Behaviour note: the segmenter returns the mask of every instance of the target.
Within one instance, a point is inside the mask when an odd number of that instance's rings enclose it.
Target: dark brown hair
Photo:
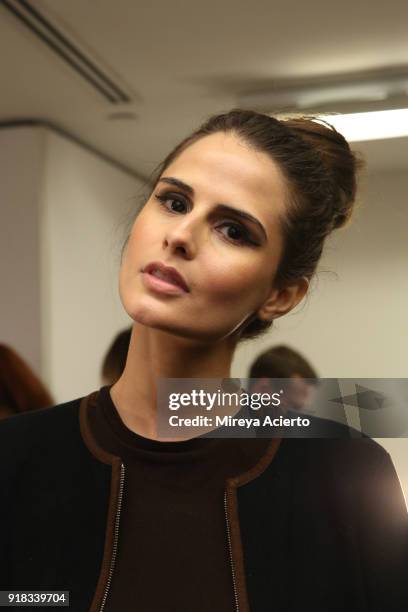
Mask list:
[[[289,378],[294,375],[298,375],[306,379],[317,379],[317,373],[305,358],[298,352],[285,345],[278,345],[267,350],[259,355],[251,365],[248,378]]]
[[[54,403],[53,399],[47,390],[44,385],[27,364],[13,349],[6,345],[0,343],[0,404],[10,411],[11,414],[20,413],[50,406]]]
[[[289,196],[287,212],[280,220],[284,246],[274,285],[281,287],[302,277],[310,279],[313,275],[322,252],[325,239],[332,231],[345,225],[350,218],[356,194],[356,172],[362,163],[351,150],[345,138],[331,126],[312,117],[300,117],[282,120],[250,110],[234,109],[229,112],[212,116],[197,130],[180,142],[167,156],[154,173],[151,181],[153,188],[164,171],[185,149],[203,137],[219,132],[232,133],[258,151],[268,154],[278,165],[286,180]],[[240,339],[253,338],[269,328],[273,322],[254,319],[241,333]]]
[[[130,327],[118,333],[112,342],[105,356],[103,361],[101,373],[104,380],[107,384],[114,384],[120,377],[124,369],[130,342],[132,327]]]

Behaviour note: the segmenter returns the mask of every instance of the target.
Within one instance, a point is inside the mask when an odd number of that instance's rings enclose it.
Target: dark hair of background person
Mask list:
[[[285,345],[278,345],[267,350],[259,355],[251,365],[248,376],[250,378],[290,378],[296,374],[302,378],[309,379],[311,383],[318,378],[317,374],[306,358],[296,351]]]
[[[234,109],[228,112],[212,116],[195,131],[179,143],[156,169],[150,178],[150,188],[154,189],[158,180],[168,166],[187,148],[201,138],[220,132],[234,134],[256,150],[269,155],[285,176],[289,197],[287,212],[280,220],[284,246],[275,281],[276,287],[283,287],[292,281],[305,277],[310,280],[314,273],[321,255],[325,239],[333,230],[343,227],[350,219],[356,194],[356,175],[363,162],[351,150],[345,138],[330,125],[313,117],[299,117],[282,120],[250,110]],[[265,321],[255,318],[241,331],[240,340],[258,337],[272,325],[273,321]]]
[[[48,407],[54,405],[54,400],[44,385],[23,359],[10,347],[4,344],[0,344],[0,410],[2,417]]]
[[[124,369],[130,342],[132,327],[130,327],[117,334],[111,344],[105,356],[103,361],[101,374],[104,382],[107,385],[114,384],[120,377]]]

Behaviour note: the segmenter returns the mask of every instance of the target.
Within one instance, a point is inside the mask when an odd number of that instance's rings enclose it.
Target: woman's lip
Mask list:
[[[166,282],[171,284],[175,284],[179,286],[187,292],[190,290],[185,280],[176,268],[167,265],[160,261],[154,261],[145,266],[144,271],[145,272],[155,275],[156,272],[159,272],[159,277]]]
[[[144,283],[147,288],[162,294],[173,295],[183,295],[187,293],[182,287],[163,280],[147,272],[142,272],[142,278]]]

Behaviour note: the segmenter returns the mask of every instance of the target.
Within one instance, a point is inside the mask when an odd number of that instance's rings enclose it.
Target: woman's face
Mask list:
[[[188,147],[164,171],[150,197],[135,220],[122,260],[120,276],[120,295],[126,311],[134,321],[185,337],[214,342],[229,336],[254,313],[265,319],[281,314],[297,303],[293,292],[289,295],[274,288],[273,282],[283,248],[279,219],[285,212],[287,196],[283,177],[278,167],[266,154],[255,151],[233,134],[217,133],[201,139]],[[154,261],[176,269],[184,279],[189,289],[175,288],[157,278],[154,266],[147,272],[143,272]]]

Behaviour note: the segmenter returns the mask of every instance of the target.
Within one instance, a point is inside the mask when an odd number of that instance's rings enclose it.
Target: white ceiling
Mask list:
[[[403,0],[390,0],[386,3],[350,0],[335,3],[319,0],[304,2],[250,0],[183,0],[139,2],[128,0],[32,0],[32,4],[39,9],[82,50],[131,94],[132,104],[115,106],[107,102],[0,4],[0,69],[1,73],[0,122],[24,117],[51,121],[125,165],[143,174],[148,174],[174,144],[210,114],[236,106],[240,93],[268,88],[275,82],[397,66],[408,64],[408,3]],[[359,143],[356,147],[366,154],[371,171],[407,168],[408,163],[408,137],[393,140]],[[137,119],[109,119],[110,115],[122,110],[134,112]]]

